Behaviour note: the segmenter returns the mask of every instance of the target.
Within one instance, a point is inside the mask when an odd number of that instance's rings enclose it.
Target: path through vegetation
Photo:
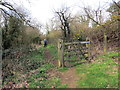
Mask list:
[[[77,84],[77,80],[79,80],[79,78],[76,73],[76,68],[72,67],[74,68],[69,68],[68,70],[64,71],[62,71],[62,72],[56,69],[49,70],[48,73],[49,77],[53,77],[51,78],[55,77],[60,78],[61,81],[60,82],[65,85],[67,85],[68,88],[76,88]]]
[[[105,87],[107,88],[112,87],[116,88],[117,86],[118,81],[117,78],[118,73],[117,72],[118,68],[116,60],[117,62],[118,60],[118,53],[113,52],[109,52],[111,53],[104,54],[100,56],[96,59],[97,60],[93,62],[89,64],[89,63],[84,64],[76,66],[77,67],[67,68],[60,68],[62,69],[57,68],[53,68],[49,70],[48,71],[48,76],[51,77],[55,77],[60,78],[60,82],[65,85],[66,83],[68,89],[69,88],[81,88],[86,87],[90,88],[97,87],[95,88],[100,87]],[[114,56],[114,60],[113,58]],[[93,83],[94,81],[94,85]],[[55,88],[57,88],[56,86]]]
[[[34,57],[32,60],[33,62],[33,59],[47,61],[46,64],[44,64],[26,73],[21,73],[19,71],[17,75],[16,73],[14,77],[11,81],[11,79],[7,79],[10,81],[7,83],[5,83],[4,88],[112,88],[117,88],[118,86],[118,53],[116,52],[111,52],[101,55],[95,59],[92,63],[87,63],[75,66],[75,67],[68,68],[66,67],[57,67],[58,65],[57,59],[56,48],[52,46],[48,46],[47,48],[40,48],[40,50],[41,52],[36,53],[38,54],[32,54],[34,55],[29,58]],[[42,56],[43,55],[45,56]],[[36,66],[36,63],[35,64]]]
[[[76,88],[77,82],[78,79],[79,81],[79,78],[76,73],[76,69],[77,68],[73,67],[71,68],[70,68],[67,70],[63,72],[61,72],[54,68],[53,69],[48,71],[48,75],[51,77],[59,77],[61,79],[61,83],[64,84],[65,84],[69,87],[67,88]],[[51,63],[55,65],[56,67],[57,65],[57,60],[51,60],[49,59],[52,59],[52,57],[49,50],[47,48],[45,51],[45,55],[46,59],[47,59],[51,61]]]
[[[46,58],[47,60],[48,61],[52,64],[56,66],[58,65],[58,64],[57,60],[54,60],[53,56],[52,56],[50,51],[48,50],[50,49],[46,49],[44,52],[45,56],[45,60]]]
[[[79,78],[76,73],[76,68],[72,67],[74,68],[71,68],[66,71],[62,73],[61,74],[61,78],[60,76],[61,80],[61,83],[69,85],[68,86],[68,88],[76,88],[77,84],[77,80],[79,80]]]

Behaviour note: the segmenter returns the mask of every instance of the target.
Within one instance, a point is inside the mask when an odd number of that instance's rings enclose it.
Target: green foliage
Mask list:
[[[106,54],[98,56],[100,57],[109,58],[114,57],[118,57],[118,54],[120,53],[116,52],[112,53],[114,52],[109,52]]]
[[[41,40],[40,37],[36,37],[33,39],[33,43],[38,44],[40,44]]]
[[[39,37],[43,35],[40,35],[38,28],[33,28],[29,26],[25,26],[25,32],[26,34],[25,39],[28,44],[32,44],[30,43],[35,44],[40,44],[41,40],[41,37]]]
[[[24,63],[24,68],[25,66],[28,71],[31,70],[37,69],[37,68],[41,66],[44,61],[45,63],[45,57],[44,50],[46,49],[43,48],[38,49],[40,50],[31,51],[33,52],[28,55],[24,57],[20,58],[21,62]],[[29,64],[26,64],[27,63]]]
[[[53,57],[53,58],[57,60],[58,59],[58,55],[56,54],[58,54],[57,47],[54,45],[51,44],[47,46],[47,48],[50,52],[50,53]]]
[[[46,50],[50,50],[50,52],[54,52],[51,54],[55,54],[56,50],[55,49],[54,51],[55,47],[56,46],[50,45],[49,44],[47,48],[40,48],[37,50],[30,52],[32,53],[27,54],[27,57],[25,54],[25,56],[20,58],[19,60],[19,64],[23,66],[21,67],[25,67],[23,68],[22,69],[23,75],[26,74],[27,74],[27,78],[26,75],[23,79],[23,77],[18,77],[20,76],[18,75],[22,72],[17,70],[19,69],[16,69],[15,74],[15,75],[8,77],[4,82],[5,85],[9,80],[17,83],[21,83],[25,81],[27,81],[28,85],[29,83],[29,88],[51,88],[53,86],[57,88],[57,87],[60,88],[64,88],[68,86],[64,84],[61,84],[60,79],[61,78],[54,77],[56,78],[51,78],[48,80],[47,80],[49,76],[48,76],[46,72],[47,72],[47,70],[54,67],[53,64],[40,64],[46,60],[45,58],[45,54],[44,54]],[[21,88],[24,88],[24,84],[23,87]],[[18,72],[19,74],[17,74]]]
[[[5,81],[10,79],[12,79],[8,77],[14,76],[18,73],[22,73],[20,72],[24,73],[28,72],[32,70],[34,70],[42,66],[45,61],[46,63],[44,55],[44,49],[40,48],[39,50],[34,49],[34,50],[29,48],[28,51],[25,47],[23,50],[20,48],[18,48],[22,51],[20,51],[13,52],[13,55],[7,56],[7,59],[4,59],[2,67],[3,67],[3,74],[4,72],[3,81]],[[49,64],[48,67],[50,67]],[[19,52],[19,55],[18,53]]]
[[[30,85],[29,88],[44,88],[44,83],[43,83],[39,81],[35,81],[37,82],[33,82],[28,85]]]
[[[54,77],[48,80],[47,79],[48,75],[47,77],[46,71],[49,69],[55,67],[51,64],[45,64],[41,66],[39,66],[38,71],[39,72],[32,74],[29,78],[28,76],[27,80],[30,86],[28,87],[31,88],[39,88],[37,87],[42,88],[49,88],[53,87],[58,88],[65,88],[68,86],[65,84],[61,84],[60,79],[61,78]],[[39,54],[36,55],[34,52],[32,57],[31,55],[31,58],[35,58],[33,59],[37,58],[41,59],[39,58],[46,59],[44,57],[44,53],[42,56],[42,52],[43,54],[45,50],[49,50],[53,56],[53,57],[57,57],[54,55],[58,55],[56,54],[57,50],[56,47],[53,45],[48,45],[47,48],[41,48],[39,49],[41,53],[41,55]],[[63,70],[61,67],[60,71],[64,71],[68,69],[67,68],[63,68]],[[38,62],[37,60],[36,62]]]
[[[49,31],[49,32],[46,37],[50,45],[51,44],[57,45],[58,41],[59,38],[62,37],[62,32],[59,30],[53,30]]]
[[[76,39],[80,40],[81,41],[85,41],[86,39],[86,33],[84,29],[81,29],[73,31],[73,38]]]
[[[117,72],[118,68],[117,70],[118,66],[117,66],[118,64],[110,57],[113,57],[114,55],[114,57],[118,55],[118,53],[115,53],[111,52],[107,54],[100,56],[103,58],[99,60],[96,60],[94,63],[90,64],[84,64],[77,66],[77,71],[80,75],[80,80],[78,82],[78,87],[81,88],[99,88],[114,87],[118,87],[118,70]]]
[[[4,21],[6,22],[4,27],[0,28],[2,29],[2,40],[3,44],[2,45],[3,49],[15,48],[23,46],[27,45],[25,46],[29,46],[28,45],[30,46],[31,43],[40,44],[40,38],[39,34],[40,35],[38,30],[39,29],[35,28],[34,29],[28,26],[25,26],[23,21],[19,18],[18,18],[15,16],[11,16],[7,19],[9,20]]]
[[[47,81],[46,83],[46,87],[44,88],[49,88],[53,87],[58,88],[67,88],[67,85],[65,84],[61,84],[60,79],[61,78],[53,77],[52,79]]]
[[[50,64],[46,64],[40,67],[39,68],[37,72],[38,73],[35,73],[27,78],[27,80],[29,84],[29,88],[45,88],[46,86],[47,79],[46,81],[47,76],[46,71],[51,68],[52,68],[52,65]]]
[[[62,85],[57,88],[68,88],[68,85],[66,84],[62,84]]]
[[[2,35],[3,41],[2,39],[3,43],[3,46],[1,46],[5,49],[7,49],[11,47],[16,47],[17,46],[18,47],[23,41],[22,36],[23,38],[24,32],[24,25],[22,21],[23,20],[18,19],[17,17],[11,16],[7,22],[6,20],[6,26],[2,28]]]
[[[46,65],[42,65],[44,66],[39,69],[39,70],[44,72],[51,68],[53,68],[53,65],[51,64],[44,64]]]
[[[65,88],[68,86],[65,84],[61,84],[60,79],[61,78],[54,77],[49,80],[45,79],[48,77],[46,73],[47,70],[53,67],[51,64],[47,64],[43,65],[43,66],[39,68],[39,72],[35,73],[29,77],[28,76],[27,80],[30,86],[28,87],[31,88],[51,88],[53,86],[56,88]]]
[[[48,49],[55,48],[55,46],[51,44],[52,45],[48,45],[47,47]]]
[[[69,69],[66,67],[62,67],[57,69],[61,72],[63,72]]]
[[[49,79],[47,83],[48,83],[46,86],[46,88],[51,88],[52,86],[57,87],[61,84],[60,81],[60,79],[55,77],[53,78],[50,80]]]

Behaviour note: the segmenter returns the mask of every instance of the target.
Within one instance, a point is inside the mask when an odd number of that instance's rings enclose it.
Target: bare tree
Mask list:
[[[115,5],[120,9],[120,1],[116,2],[117,1],[112,0]]]
[[[102,11],[100,10],[100,6],[97,10],[91,10],[88,8],[84,8],[84,10],[88,18],[89,18],[95,23],[97,24],[95,25],[99,25],[101,26],[105,29],[104,32],[104,36],[103,34],[104,38],[104,52],[108,51],[107,50],[107,36],[106,32],[107,30],[106,26],[101,23],[102,16],[101,15]]]
[[[102,26],[104,29],[104,36],[103,34],[104,38],[104,52],[108,51],[107,50],[107,29],[106,24],[103,24],[102,21],[102,8],[101,10],[99,6],[97,10],[92,10],[88,8],[84,8],[84,10],[88,18],[90,18],[95,24],[96,22],[96,25]],[[120,10],[119,1],[118,3],[114,1],[112,2],[119,8],[118,11]],[[117,21],[115,18],[113,21],[112,19],[109,23],[109,25]],[[118,15],[119,17],[119,12]],[[118,21],[119,21],[119,20],[118,19]]]
[[[70,27],[70,23],[71,13],[67,12],[69,11],[69,8],[67,7],[63,7],[65,8],[62,8],[54,12],[57,14],[57,15],[60,21],[61,25],[61,29],[62,29],[64,33],[64,37],[66,38],[70,37],[71,32]]]

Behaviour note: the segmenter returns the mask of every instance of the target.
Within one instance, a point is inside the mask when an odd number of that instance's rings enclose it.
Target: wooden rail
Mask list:
[[[64,43],[65,45],[78,44],[89,44],[91,42],[89,41],[84,41],[80,42],[70,42]]]
[[[80,48],[72,49],[68,49],[64,50],[64,52],[68,52],[75,51],[85,50],[89,48],[87,47],[88,48],[84,48],[78,49]]]
[[[88,54],[88,52],[87,52],[82,53],[81,51],[81,53],[69,54],[68,54],[63,55],[67,57],[74,56],[84,54]]]
[[[79,41],[75,40],[74,42],[74,40],[68,41],[60,39],[58,42],[58,61],[59,67],[64,67],[65,66],[64,62],[71,61],[81,61],[81,59],[87,59],[87,61],[90,60],[90,40],[88,39],[85,41]],[[72,56],[76,56],[79,58],[75,58]],[[70,57],[72,57],[75,59],[70,59]],[[64,60],[66,56],[66,58],[68,59]]]

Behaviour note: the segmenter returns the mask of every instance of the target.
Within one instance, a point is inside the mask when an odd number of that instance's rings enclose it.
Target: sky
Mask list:
[[[112,0],[5,0],[7,1],[17,5],[18,7],[19,5],[24,7],[28,9],[31,14],[33,18],[37,18],[35,19],[40,22],[40,23],[44,25],[49,22],[49,21],[53,16],[54,18],[54,10],[56,10],[64,5],[68,7],[71,7],[71,12],[74,14],[78,12],[78,10],[79,12],[81,8],[85,6],[89,6],[95,9],[96,9],[100,6],[99,5],[103,7],[104,8],[106,8],[111,1],[112,3]]]

